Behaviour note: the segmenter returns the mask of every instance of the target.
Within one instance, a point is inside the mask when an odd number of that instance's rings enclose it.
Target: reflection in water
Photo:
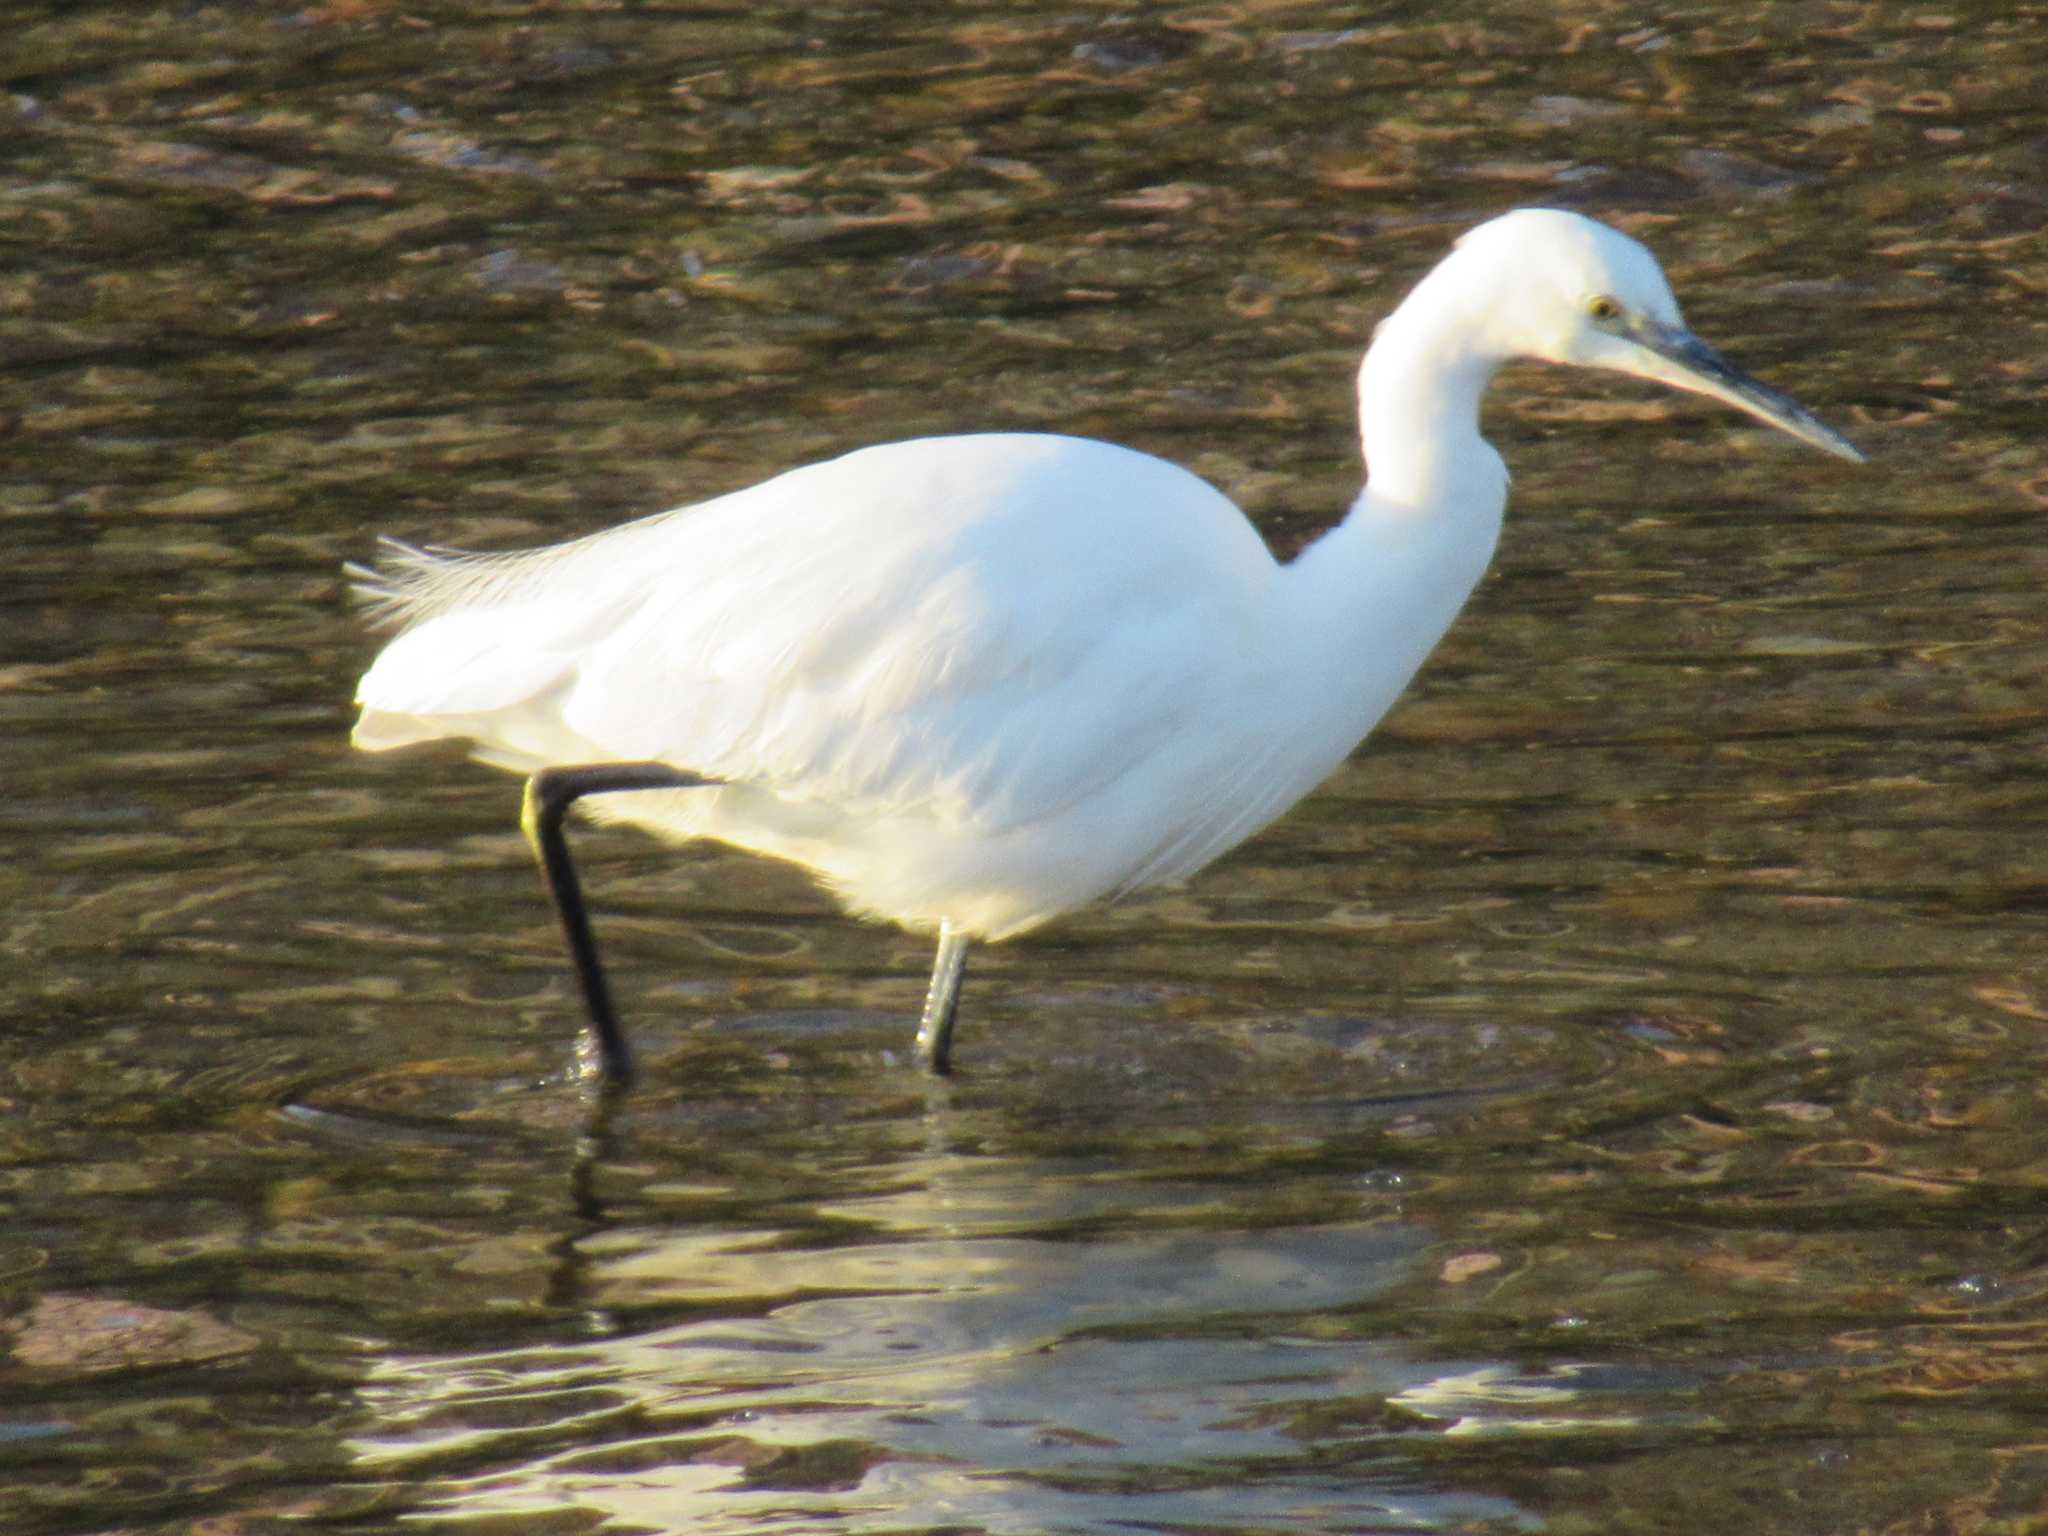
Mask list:
[[[1444,1419],[1389,1406],[1401,1393],[1426,1402],[1436,1381],[1469,1379],[1473,1368],[1423,1365],[1367,1339],[1317,1337],[1317,1316],[1372,1298],[1411,1264],[1418,1236],[1396,1225],[1208,1231],[1214,1191],[1151,1183],[1135,1208],[1128,1187],[1043,1165],[967,1162],[941,1157],[889,1169],[896,1194],[837,1201],[816,1214],[867,1239],[822,1250],[773,1229],[682,1234],[618,1228],[582,1242],[583,1293],[594,1317],[660,1307],[694,1314],[689,1323],[542,1349],[387,1357],[360,1389],[376,1420],[353,1444],[373,1472],[429,1480],[432,1509],[464,1515],[586,1509],[657,1531],[752,1530],[801,1513],[849,1530],[947,1526],[1019,1532],[1131,1525],[1314,1531],[1434,1529],[1483,1517],[1521,1523],[1508,1503],[1432,1487],[1403,1453],[1404,1442],[1440,1431]],[[1076,1241],[1010,1234],[1083,1222],[1114,1228],[1131,1222],[1184,1229],[1152,1237]]]

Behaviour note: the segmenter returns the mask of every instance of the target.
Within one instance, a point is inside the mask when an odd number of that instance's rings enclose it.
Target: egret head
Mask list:
[[[1495,297],[1489,327],[1510,355],[1613,370],[1721,400],[1829,453],[1860,463],[1863,456],[1851,443],[1793,400],[1730,363],[1688,330],[1660,266],[1640,243],[1604,225],[1568,211],[1523,208],[1471,229],[1458,243],[1458,264],[1484,270]]]

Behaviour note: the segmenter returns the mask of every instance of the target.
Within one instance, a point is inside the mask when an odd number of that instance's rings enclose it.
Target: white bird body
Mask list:
[[[1368,498],[1315,548],[1282,567],[1228,498],[1176,465],[1102,442],[1036,434],[990,434],[890,443],[787,473],[746,490],[537,553],[398,567],[395,586],[407,628],[362,681],[356,743],[375,750],[443,736],[471,737],[488,760],[526,773],[550,764],[630,760],[671,761],[725,781],[715,788],[617,793],[592,803],[599,812],[674,838],[713,838],[811,867],[861,913],[996,940],[1108,894],[1183,878],[1277,817],[1337,766],[1399,695],[1483,571],[1492,540],[1447,566],[1468,531],[1455,520],[1420,521],[1363,584],[1351,568],[1377,515]]]
[[[1004,939],[1100,897],[1186,877],[1287,811],[1345,759],[1399,696],[1485,573],[1501,526],[1508,476],[1479,433],[1479,400],[1499,365],[1519,355],[1608,367],[1717,396],[1842,456],[1856,451],[1799,407],[1735,370],[1686,332],[1657,263],[1637,243],[1578,215],[1525,209],[1472,230],[1381,326],[1360,370],[1360,425],[1371,478],[1342,521],[1291,562],[1279,565],[1241,512],[1213,486],[1162,460],[1097,441],[1030,433],[935,437],[874,447],[554,548],[496,556],[401,550],[366,579],[366,592],[402,630],[361,681],[356,744],[375,750],[438,737],[470,737],[480,758],[529,773],[572,764],[660,764],[719,781],[707,787],[605,791],[595,809],[674,838],[713,838],[810,867],[858,912],[940,932],[945,1034],[965,938]]]

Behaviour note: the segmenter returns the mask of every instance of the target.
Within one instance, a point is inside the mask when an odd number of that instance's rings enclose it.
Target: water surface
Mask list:
[[[2043,1446],[2045,653],[2040,415],[2048,153],[2034,9],[1527,5],[695,8],[16,5],[1,24],[0,267],[0,769],[7,787],[0,1065],[7,1343],[0,1434],[12,1530],[1022,1531],[2012,1530],[2045,1518]],[[1531,201],[1585,208],[1653,244],[1699,329],[1871,449],[1860,473],[1702,404],[1533,368],[1505,376],[1487,420],[1517,479],[1499,564],[1411,695],[1322,794],[1197,880],[975,955],[955,1083],[927,1086],[908,1063],[926,942],[848,922],[795,871],[597,830],[581,842],[646,1084],[607,1109],[562,1078],[578,1010],[505,779],[450,752],[352,756],[347,699],[371,651],[339,574],[378,534],[495,548],[567,537],[878,439],[988,426],[1093,433],[1176,459],[1230,491],[1283,554],[1330,521],[1358,485],[1349,376],[1373,323],[1464,226]]]

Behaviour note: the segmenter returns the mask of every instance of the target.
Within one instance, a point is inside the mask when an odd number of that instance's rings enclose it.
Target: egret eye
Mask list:
[[[1619,320],[1622,316],[1623,310],[1621,304],[1615,299],[1606,295],[1596,295],[1586,300],[1586,311],[1591,319],[1600,324],[1609,324]]]

